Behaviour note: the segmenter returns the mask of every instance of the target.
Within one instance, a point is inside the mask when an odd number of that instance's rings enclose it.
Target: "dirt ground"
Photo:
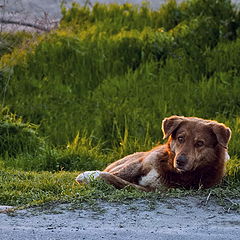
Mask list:
[[[0,234],[1,238],[6,240],[15,239],[21,240],[30,239],[44,240],[49,239],[66,239],[71,240],[76,239],[97,240],[101,239],[112,240],[131,240],[135,239],[142,240],[153,240],[160,239],[169,240],[176,239],[181,240],[188,239],[201,240],[205,239],[218,240],[235,240],[239,239],[240,233],[240,214],[236,212],[230,212],[213,202],[198,198],[188,197],[189,198],[171,199],[163,200],[156,202],[150,202],[146,200],[139,201],[139,200],[127,203],[112,203],[100,202],[95,206],[83,205],[79,207],[68,204],[42,208],[33,208],[25,210],[18,210],[12,213],[7,214],[2,212],[0,215]]]

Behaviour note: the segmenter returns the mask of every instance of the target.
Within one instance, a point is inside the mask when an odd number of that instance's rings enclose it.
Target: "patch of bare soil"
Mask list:
[[[42,208],[35,208],[5,213],[0,214],[0,233],[1,239],[9,240],[10,239],[39,239],[66,239],[70,240],[77,239],[86,239],[93,240],[97,239],[116,240],[131,240],[136,239],[151,240],[162,239],[166,240],[177,239],[192,239],[196,240],[203,239],[219,240],[223,239],[230,240],[235,240],[239,239],[240,233],[240,215],[236,212],[230,212],[215,203],[210,201],[206,204],[206,200],[192,197],[187,198],[171,199],[151,202],[146,200],[123,203],[112,203],[100,202],[96,205],[91,206],[87,204],[76,206],[68,204]]]

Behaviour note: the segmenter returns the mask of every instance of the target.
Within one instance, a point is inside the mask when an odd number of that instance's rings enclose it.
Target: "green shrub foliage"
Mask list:
[[[229,151],[231,155],[240,155],[238,144],[239,137],[240,87],[239,55],[240,51],[240,15],[237,8],[233,6],[230,0],[193,0],[180,3],[169,0],[157,10],[151,10],[146,3],[139,7],[129,4],[110,4],[106,5],[97,3],[91,8],[80,6],[74,3],[70,9],[62,8],[63,15],[59,28],[39,37],[26,46],[19,47],[1,57],[0,68],[0,84],[5,90],[1,92],[4,102],[13,112],[17,112],[23,119],[40,125],[39,134],[46,137],[55,145],[63,145],[76,139],[95,138],[87,148],[79,139],[78,147],[73,150],[65,149],[60,157],[55,154],[52,169],[64,168],[69,169],[94,169],[95,165],[101,168],[109,159],[106,154],[115,158],[134,151],[147,149],[162,140],[161,121],[165,117],[175,114],[215,119],[232,127],[233,133]],[[97,163],[97,154],[102,160]],[[50,163],[43,163],[45,169]],[[86,134],[78,136],[78,132]]]
[[[15,157],[22,154],[28,154],[34,156],[38,155],[44,148],[45,143],[43,139],[39,137],[36,131],[36,126],[27,123],[23,123],[21,118],[17,118],[16,115],[8,113],[8,109],[1,109],[0,107],[1,112],[0,113],[0,155],[2,158]]]

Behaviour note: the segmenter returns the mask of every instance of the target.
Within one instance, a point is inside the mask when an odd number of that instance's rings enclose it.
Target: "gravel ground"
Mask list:
[[[162,200],[156,203],[149,202],[145,200],[119,204],[113,203],[100,202],[97,206],[91,207],[87,205],[82,205],[81,208],[73,207],[68,204],[52,207],[27,209],[5,214],[0,214],[0,233],[1,239],[7,240],[14,239],[22,240],[31,239],[43,240],[50,239],[64,239],[73,240],[77,239],[96,240],[102,239],[109,240],[131,240],[135,239],[142,240],[154,240],[159,239],[170,240],[174,239],[183,240],[188,239],[201,240],[206,239],[215,240],[235,240],[239,239],[240,233],[240,215],[235,212],[227,212],[221,207],[210,201],[206,205],[204,199],[189,197],[187,198]]]

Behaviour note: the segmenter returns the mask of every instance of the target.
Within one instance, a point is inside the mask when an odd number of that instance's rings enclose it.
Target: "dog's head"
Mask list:
[[[227,146],[230,139],[231,134],[231,130],[223,124],[221,124],[215,121],[201,119],[201,118],[190,117],[172,116],[163,120],[162,125],[162,129],[164,134],[164,138],[169,138],[169,142],[170,148],[174,155],[173,166],[178,170],[183,172],[190,171],[194,170],[200,167],[206,166],[216,159],[216,152],[217,146],[221,149],[226,153]]]

